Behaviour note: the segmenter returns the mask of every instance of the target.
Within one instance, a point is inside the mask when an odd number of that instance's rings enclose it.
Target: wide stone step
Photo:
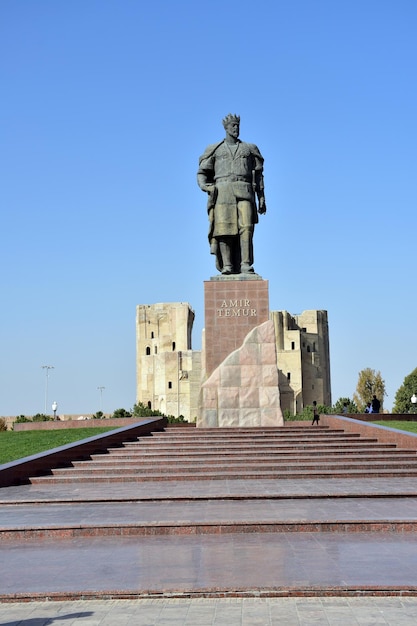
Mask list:
[[[79,475],[75,476],[70,472],[59,476],[55,475],[51,476],[33,477],[29,480],[33,484],[61,484],[78,482],[91,483],[145,482],[160,481],[184,481],[207,480],[244,479],[252,480],[265,479],[283,480],[288,479],[312,479],[351,478],[355,479],[417,477],[417,469],[386,469],[370,470],[366,468],[338,470],[333,469],[319,470],[314,469],[293,471],[280,470],[276,471],[231,471],[226,474],[208,470],[203,473],[182,473],[174,471],[163,473],[125,473],[114,475],[105,475],[101,474],[95,475]]]
[[[214,436],[223,435],[227,436],[240,435],[249,435],[279,433],[277,434],[288,433],[304,432],[312,430],[311,420],[306,420],[303,426],[281,426],[268,427],[264,426],[250,427],[231,427],[195,428],[168,427],[163,430],[153,431],[150,436],[177,435],[182,434],[190,436],[201,435]],[[345,432],[344,428],[339,426],[330,428],[329,426],[315,425],[314,430],[318,432]]]
[[[244,472],[253,471],[277,471],[281,470],[298,472],[304,470],[327,471],[334,470],[338,471],[345,470],[367,469],[368,472],[391,469],[417,469],[417,461],[411,462],[381,461],[358,461],[354,460],[343,462],[320,462],[314,461],[292,462],[285,461],[279,462],[232,462],[215,464],[216,472],[227,474],[238,470]],[[174,472],[178,474],[187,474],[191,473],[199,474],[212,470],[212,464],[198,463],[185,463],[180,465],[175,463],[141,465],[137,464],[129,464],[125,466],[100,464],[85,462],[70,468],[61,468],[52,470],[53,475],[61,475],[69,473],[73,476],[94,475],[123,475],[128,470],[130,474],[144,474],[148,475]]]
[[[0,541],[15,540],[25,541],[35,539],[52,539],[61,540],[85,537],[133,536],[147,537],[152,536],[181,535],[189,536],[194,535],[244,533],[264,533],[311,532],[315,533],[330,532],[344,533],[367,532],[401,533],[417,531],[417,520],[398,520],[394,521],[361,519],[357,520],[323,521],[273,521],[260,519],[254,522],[220,520],[216,522],[197,522],[173,521],[135,524],[119,523],[115,524],[102,522],[93,525],[85,524],[63,524],[51,526],[43,524],[35,528],[16,528],[0,529]]]
[[[326,453],[318,453],[314,452],[307,455],[295,455],[293,454],[286,456],[282,454],[252,454],[250,457],[230,454],[224,454],[223,459],[228,461],[247,462],[249,459],[252,463],[260,459],[267,462],[273,462],[277,461],[284,462],[288,461],[292,462],[297,461],[315,461],[323,458],[333,461],[339,460],[348,461],[357,460],[376,461],[380,460],[389,461],[412,461],[417,459],[416,455],[410,454],[411,455],[393,454],[388,455],[382,454],[344,454],[330,455]],[[175,457],[158,455],[151,456],[129,455],[118,457],[114,455],[110,455],[106,456],[96,455],[91,458],[95,465],[100,464],[104,466],[110,465],[115,466],[128,464],[145,466],[157,463],[174,463],[181,464],[185,462],[195,462],[204,463],[210,465],[216,465],[219,461],[217,455],[203,454],[194,454],[190,455],[175,455]],[[86,461],[72,461],[75,468],[79,463],[83,463]]]
[[[320,451],[304,452],[271,452],[267,454],[255,453],[243,455],[229,452],[222,455],[222,462],[227,458],[227,463],[245,462],[258,463],[274,462],[283,463],[299,463],[307,461],[323,463],[323,458],[327,461],[337,461],[342,462],[359,461],[363,462],[368,461],[394,461],[398,462],[413,461],[417,463],[417,454],[413,451],[392,450],[392,452],[367,450],[359,452],[326,452]],[[92,463],[96,466],[101,465],[134,465],[151,466],[157,463],[212,463],[219,464],[219,459],[217,455],[209,452],[199,452],[192,454],[164,454],[142,455],[118,455],[113,454],[105,455],[100,454],[92,456],[92,461],[73,461],[74,468],[81,464]]]
[[[180,435],[179,434],[192,437],[198,435],[225,435],[230,436],[246,434],[253,435],[277,433],[277,434],[303,432],[310,431],[311,422],[306,420],[306,426],[301,426],[253,427],[232,427],[194,428],[177,426],[177,427],[168,426],[164,431],[156,431],[150,436]],[[331,428],[321,425],[313,427],[316,432],[344,432],[343,428]]]
[[[233,450],[225,450],[222,454],[222,458],[267,458],[271,459],[282,457],[286,459],[297,458],[304,459],[308,457],[339,457],[393,458],[410,459],[417,458],[417,452],[412,450],[390,449],[376,449],[367,447],[359,450],[350,447],[345,449],[310,449],[298,450],[290,449],[278,450],[274,448],[263,450],[254,449],[246,452],[239,449]],[[115,462],[120,460],[141,461],[163,461],[172,459],[180,462],[195,459],[218,462],[218,455],[216,451],[194,451],[190,452],[180,451],[170,454],[166,451],[157,452],[151,451],[131,451],[116,450],[106,455],[100,454],[92,455],[92,461]]]
[[[154,446],[149,448],[145,446],[132,446],[127,444],[122,448],[109,449],[109,455],[129,455],[136,456],[164,454],[170,455],[172,453],[184,455],[193,454],[223,454],[245,453],[265,454],[269,452],[285,453],[309,451],[313,452],[324,453],[333,451],[342,453],[346,450],[367,450],[371,449],[384,451],[393,452],[397,449],[395,444],[376,443],[371,445],[367,442],[342,442],[335,444],[323,444],[315,445],[312,443],[297,445],[274,445],[264,444],[245,446],[236,446],[225,444],[221,446],[200,447],[200,446],[167,446]]]
[[[410,459],[379,459],[373,458],[361,460],[354,458],[343,461],[336,459],[330,459],[325,462],[314,459],[292,460],[285,462],[265,459],[262,463],[258,461],[238,459],[221,463],[214,461],[202,461],[197,463],[193,460],[185,461],[169,460],[157,461],[150,463],[143,463],[128,459],[117,463],[95,461],[87,465],[82,461],[75,461],[72,468],[58,468],[52,471],[57,473],[75,470],[85,471],[90,470],[114,473],[122,473],[130,470],[135,470],[142,473],[159,471],[166,472],[179,470],[190,472],[200,472],[216,470],[225,472],[236,469],[245,468],[264,470],[265,469],[278,470],[282,468],[293,470],[315,467],[319,469],[335,468],[340,469],[356,469],[364,467],[368,469],[387,468],[400,468],[411,469],[417,466],[417,461]]]
[[[225,434],[215,433],[211,435],[206,435],[196,432],[194,436],[170,435],[169,433],[159,432],[147,437],[138,437],[138,440],[152,444],[153,442],[162,441],[176,441],[180,440],[193,441],[213,441],[217,440],[228,441],[243,441],[276,440],[286,439],[292,441],[300,439],[308,439],[317,438],[321,439],[336,438],[360,438],[361,434],[356,432],[334,431],[322,431],[312,426],[310,429],[304,430],[297,433],[290,432],[284,433],[276,433],[230,434]]]
[[[46,539],[61,540],[83,537],[184,535],[223,534],[235,533],[330,532],[350,533],[355,532],[393,532],[400,533],[417,531],[417,502],[415,498],[388,497],[370,498],[362,496],[351,498],[313,497],[299,501],[292,498],[264,496],[260,499],[249,497],[237,499],[227,496],[213,498],[172,500],[168,498],[160,499],[114,501],[110,507],[108,501],[95,502],[89,501],[57,503],[52,500],[39,507],[17,501],[3,506],[0,527],[0,541],[14,540],[23,542],[35,539]]]
[[[294,449],[331,447],[332,446],[336,448],[349,446],[362,447],[367,444],[368,445],[391,448],[396,447],[395,444],[379,444],[375,441],[369,440],[335,440],[313,442],[310,440],[301,440],[297,442],[282,441],[284,442],[262,441],[258,443],[239,443],[223,441],[209,443],[189,442],[174,442],[150,445],[139,442],[126,442],[123,446],[124,449],[134,450],[141,449],[151,452],[162,450],[172,451],[180,449],[183,450],[221,450],[230,449],[234,450],[273,449]]]
[[[311,428],[311,430],[295,433],[282,433],[270,434],[258,433],[245,436],[240,434],[233,435],[217,434],[205,436],[197,432],[194,437],[181,435],[175,436],[163,433],[157,433],[151,437],[142,438],[138,438],[138,442],[132,443],[145,443],[149,445],[164,443],[183,441],[185,443],[197,443],[201,444],[208,443],[212,443],[218,441],[222,442],[241,443],[265,441],[288,441],[293,443],[302,440],[328,440],[351,439],[358,439],[362,436],[358,433],[337,431],[330,433],[319,431],[315,428]]]

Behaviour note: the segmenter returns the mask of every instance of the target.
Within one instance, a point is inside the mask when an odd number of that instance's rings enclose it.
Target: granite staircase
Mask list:
[[[417,476],[417,451],[399,449],[395,444],[379,443],[376,438],[368,438],[341,430],[308,426],[304,427],[256,428],[219,428],[215,429],[176,427],[127,443],[121,448],[110,449],[108,454],[93,455],[91,460],[73,462],[71,467],[54,469],[51,476],[35,477],[31,479],[32,484],[53,483],[61,484],[74,481],[91,483],[110,482],[172,481],[242,479],[356,478]]]
[[[73,461],[72,467],[54,469],[51,474],[31,478],[31,484],[5,488],[0,495],[0,535],[4,576],[0,586],[0,601],[58,599],[195,597],[200,596],[365,595],[417,595],[417,447],[402,449],[385,434],[386,442],[380,442],[380,430],[368,437],[338,427],[295,425],[277,428],[235,428],[201,429],[174,426],[113,448],[86,461]]]

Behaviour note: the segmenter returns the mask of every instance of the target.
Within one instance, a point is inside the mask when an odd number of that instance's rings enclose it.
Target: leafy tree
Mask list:
[[[283,413],[284,421],[304,421],[313,420],[313,405],[306,405],[300,413],[295,414],[294,415],[290,409],[284,409]],[[329,415],[333,412],[331,407],[324,405],[317,404],[317,409],[319,414],[325,414]]]
[[[181,415],[177,417],[170,415],[167,416],[159,411],[153,410],[148,407],[140,402],[135,404],[133,408],[133,417],[167,417],[169,423],[188,423],[186,419]]]
[[[182,414],[177,417],[171,415],[167,416],[168,422],[169,423],[178,423],[176,424],[188,423],[188,422]]]
[[[381,373],[369,368],[359,371],[358,381],[356,389],[356,393],[353,394],[353,400],[361,413],[363,413],[368,402],[371,402],[374,394],[381,402],[380,412],[382,412],[383,406],[383,399],[386,394],[385,389],[385,381],[381,378]]]
[[[357,407],[355,403],[350,398],[344,397],[340,397],[337,401],[333,406],[332,413],[337,414],[343,414],[343,410],[345,402],[347,405],[347,413],[353,414],[357,414],[359,412]]]
[[[302,412],[297,414],[293,419],[298,420],[313,420],[313,405],[308,405],[303,408]],[[332,414],[332,408],[325,405],[318,404],[316,408],[317,408],[318,414]]]
[[[153,410],[147,406],[140,402],[136,404],[135,404],[133,408],[133,416],[136,417],[145,417],[160,416],[162,412]]]
[[[112,416],[114,418],[128,418],[132,417],[132,413],[123,408],[120,408],[115,410]]]
[[[104,419],[104,413],[101,411],[97,411],[96,413],[92,415],[92,419]]]
[[[32,420],[23,415],[18,415],[15,421],[15,423],[22,423],[31,422]]]
[[[394,406],[392,412],[396,414],[409,413],[414,413],[416,410],[411,401],[411,397],[415,394],[417,395],[417,367],[410,374],[406,376],[403,383],[396,393],[395,397]]]
[[[37,413],[39,414],[34,415],[32,419],[33,422],[38,422],[53,421],[53,418],[45,414]]]
[[[297,419],[297,416],[294,415],[290,409],[284,409],[283,414],[284,421],[292,421]]]

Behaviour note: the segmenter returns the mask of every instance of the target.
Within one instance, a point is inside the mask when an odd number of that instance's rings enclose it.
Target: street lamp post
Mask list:
[[[416,413],[416,411],[417,397],[415,393],[412,394],[411,400],[413,408],[413,413]]]
[[[56,401],[55,400],[52,404],[52,408],[54,415],[54,422],[57,418],[56,417],[57,408],[58,406]]]
[[[44,365],[40,367],[45,370],[46,375],[45,392],[45,415],[47,414],[48,398],[48,386],[49,374],[49,370],[54,369],[54,366],[46,365]]]
[[[96,388],[99,390],[100,394],[100,410],[102,413],[102,393],[105,388],[104,386],[100,386]]]

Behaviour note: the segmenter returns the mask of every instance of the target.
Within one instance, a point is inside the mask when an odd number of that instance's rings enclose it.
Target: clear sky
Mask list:
[[[135,401],[135,305],[186,300],[196,312],[192,347],[199,350],[204,319],[203,281],[216,273],[207,242],[206,198],[196,184],[197,159],[207,145],[223,138],[222,118],[229,112],[241,114],[241,139],[258,144],[265,159],[266,216],[261,216],[255,236],[255,270],[269,281],[271,310],[285,309],[294,314],[310,309],[327,309],[329,318],[333,401],[354,393],[359,371],[367,366],[380,371],[387,388],[386,408],[391,408],[397,388],[417,365],[416,297],[417,187],[417,3],[413,0],[214,0],[202,3],[189,0],[2,0],[0,7],[1,125],[1,235],[0,416],[44,412],[46,372],[42,365],[53,366],[48,379],[48,413],[53,399],[59,403],[58,413],[91,413],[100,409],[100,386],[103,411],[132,407]]]

